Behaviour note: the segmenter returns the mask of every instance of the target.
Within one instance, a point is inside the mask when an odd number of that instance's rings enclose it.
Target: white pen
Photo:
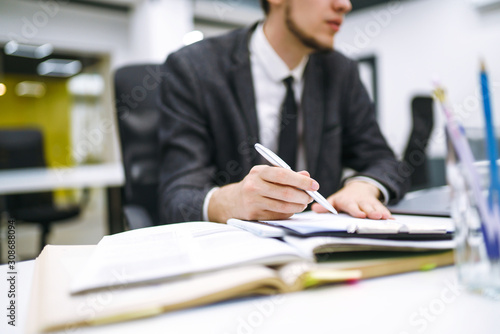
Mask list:
[[[269,162],[275,166],[285,168],[291,170],[291,167],[276,154],[267,148],[257,142],[254,146],[257,151]],[[319,192],[315,191],[309,191],[305,190],[314,200],[325,208],[332,213],[337,214],[339,213],[335,209]]]

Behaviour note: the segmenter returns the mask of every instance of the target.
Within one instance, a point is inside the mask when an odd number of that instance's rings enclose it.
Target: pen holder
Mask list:
[[[471,184],[472,180],[467,174],[468,170],[464,164],[460,162],[450,141],[448,139],[448,152],[446,162],[446,175],[451,195],[451,215],[455,225],[455,231],[454,238],[456,243],[455,256],[455,263],[460,283],[469,290],[489,296],[496,300],[500,300],[500,261],[488,255],[486,243],[481,225],[481,216],[478,207],[478,200],[474,194]],[[490,180],[490,167],[489,162],[485,157],[484,150],[474,150],[474,146],[480,142],[484,145],[484,135],[482,140],[472,140],[468,137],[469,143],[475,154],[474,167],[478,181],[482,190],[480,199],[487,204],[488,191]],[[500,228],[500,220],[495,222]]]

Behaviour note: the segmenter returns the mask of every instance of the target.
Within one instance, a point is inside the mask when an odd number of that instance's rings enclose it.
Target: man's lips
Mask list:
[[[327,23],[333,31],[338,32],[342,23],[342,19],[338,19],[334,20],[330,20],[326,21]]]

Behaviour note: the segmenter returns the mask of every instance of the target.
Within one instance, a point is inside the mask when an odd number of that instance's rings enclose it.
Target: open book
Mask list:
[[[75,295],[70,292],[71,282],[80,275],[81,270],[96,251],[96,246],[49,246],[45,247],[36,261],[28,318],[28,333],[37,333],[55,331],[73,332],[80,326],[98,325],[153,316],[162,313],[216,302],[244,296],[292,292],[327,283],[349,281],[422,269],[428,269],[453,263],[453,251],[427,253],[399,254],[377,257],[349,259],[343,258],[339,261],[320,263],[294,261],[278,267],[271,267],[253,264],[228,268],[188,276],[175,280],[131,286],[118,285]]]
[[[95,251],[81,273],[73,283],[71,288],[72,294],[117,285],[132,285],[140,283],[152,283],[183,278],[189,275],[213,271],[231,267],[255,264],[272,265],[280,265],[291,262],[301,260],[312,262],[314,258],[312,253],[307,254],[299,252],[293,247],[281,241],[270,238],[262,238],[241,229],[223,224],[204,222],[192,222],[188,223],[175,224],[151,227],[129,231],[104,237],[98,244]]]
[[[72,283],[71,292],[78,293],[118,285],[130,285],[179,279],[187,276],[231,267],[258,264],[270,266],[281,265],[295,261],[303,261],[314,262],[315,254],[323,252],[362,250],[414,250],[418,251],[452,249],[454,243],[448,240],[432,241],[393,240],[366,238],[342,238],[325,236],[302,238],[291,235],[284,235],[281,239],[260,237],[239,227],[206,222],[185,223],[152,227],[130,231],[104,237],[99,243],[94,253],[76,280]],[[261,224],[247,223],[260,228]]]

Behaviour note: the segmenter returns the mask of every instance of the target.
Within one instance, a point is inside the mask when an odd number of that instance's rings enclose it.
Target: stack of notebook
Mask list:
[[[453,263],[453,241],[449,239],[452,229],[450,220],[445,218],[407,217],[399,216],[393,221],[369,221],[340,216],[312,214],[294,215],[292,220],[280,222],[248,222],[233,220],[227,225],[204,222],[194,222],[145,228],[104,237],[97,246],[47,246],[36,261],[29,315],[29,332],[46,332],[133,319],[243,296],[292,292],[323,284],[343,282],[446,265]]]

